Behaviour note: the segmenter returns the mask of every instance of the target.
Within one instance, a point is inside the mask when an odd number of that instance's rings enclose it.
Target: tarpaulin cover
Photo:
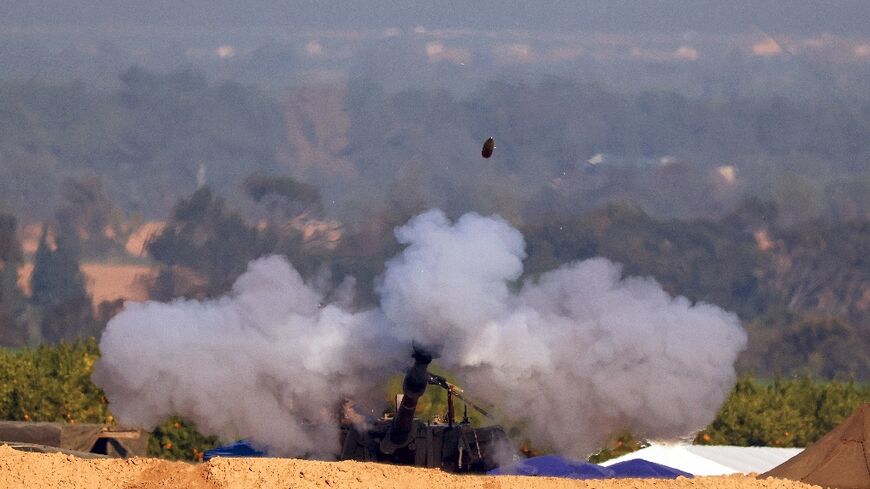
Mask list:
[[[652,442],[650,446],[641,449],[601,463],[600,465],[608,467],[628,460],[641,459],[656,463],[698,476],[723,475],[741,473],[764,473],[781,464],[790,458],[801,452],[802,448],[751,447],[707,445],[691,445],[683,443]]]
[[[43,445],[84,452],[96,451],[99,439],[113,439],[114,443],[121,445],[125,456],[146,456],[148,436],[144,431],[118,426],[110,426],[101,424],[36,422],[6,421],[0,421],[0,441],[17,442]]]
[[[609,468],[585,462],[570,459],[554,455],[546,455],[527,459],[511,465],[497,468],[487,472],[487,475],[515,475],[572,478],[573,479],[601,479],[615,477],[615,472]]]
[[[690,478],[694,475],[664,465],[641,459],[634,459],[614,464],[608,467],[615,472],[617,478],[663,478],[674,479],[680,476]]]
[[[267,455],[266,452],[256,449],[246,440],[240,440],[231,444],[219,447],[206,451],[203,456],[203,460],[206,461],[214,457],[263,457]]]

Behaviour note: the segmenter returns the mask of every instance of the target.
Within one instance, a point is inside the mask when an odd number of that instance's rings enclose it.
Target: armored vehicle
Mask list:
[[[417,349],[413,354],[414,364],[406,373],[403,383],[403,393],[393,418],[372,421],[362,430],[350,423],[345,423],[342,428],[340,460],[375,461],[438,468],[453,472],[484,472],[496,467],[495,453],[498,448],[508,444],[507,436],[501,426],[473,427],[466,414],[469,405],[488,417],[487,411],[463,397],[461,389],[450,383],[444,378],[427,372],[433,356]],[[447,390],[448,410],[445,422],[428,422],[415,418],[417,403],[429,385],[435,385]],[[465,401],[465,414],[460,422],[455,422],[454,397]]]

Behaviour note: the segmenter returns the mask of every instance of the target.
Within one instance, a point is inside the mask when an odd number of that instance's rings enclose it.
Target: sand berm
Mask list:
[[[475,488],[498,489],[591,488],[614,489],[721,488],[731,489],[760,488],[801,489],[815,487],[797,482],[778,479],[758,480],[750,476],[699,477],[694,479],[679,478],[675,480],[634,479],[583,481],[549,478],[472,476],[450,474],[438,470],[349,461],[330,462],[269,458],[216,458],[204,464],[194,464],[149,458],[113,459],[82,459],[69,455],[19,452],[3,444],[0,448],[0,487],[7,489],[95,489],[99,488],[136,489],[167,488],[211,489],[283,488]]]

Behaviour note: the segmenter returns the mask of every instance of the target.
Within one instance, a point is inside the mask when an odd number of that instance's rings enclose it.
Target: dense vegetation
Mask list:
[[[870,401],[870,384],[860,384],[853,381],[815,382],[806,377],[784,380],[778,378],[771,382],[758,381],[749,375],[739,379],[732,392],[711,424],[697,435],[695,442],[701,444],[725,444],[743,446],[803,447],[817,440],[849,416],[857,406]]]
[[[738,313],[753,340],[739,367],[762,375],[807,373],[825,378],[867,377],[870,370],[870,265],[870,164],[870,106],[844,98],[796,100],[779,97],[695,98],[668,92],[619,93],[568,79],[551,79],[535,84],[495,82],[464,98],[443,90],[407,90],[391,94],[372,82],[294,87],[280,96],[250,86],[212,81],[190,70],[162,74],[135,67],[120,74],[116,88],[109,91],[82,84],[0,83],[0,345],[17,346],[97,335],[120,304],[91,304],[78,265],[82,260],[128,260],[124,240],[147,218],[169,222],[147,245],[148,252],[161,270],[149,288],[153,299],[215,296],[225,291],[251,258],[267,253],[284,253],[305,276],[329,275],[336,283],[351,274],[357,281],[359,303],[375,303],[373,285],[387,258],[399,250],[390,230],[426,207],[440,206],[453,217],[469,211],[500,214],[522,229],[528,244],[527,274],[531,277],[565,262],[600,255],[622,263],[627,274],[653,276],[671,293],[709,302]],[[24,224],[43,223],[44,236],[33,256],[22,253],[16,234]],[[312,242],[300,229],[314,221],[331,225],[339,237],[333,242]],[[35,265],[28,298],[16,284],[17,271],[28,261]],[[477,157],[481,140],[496,135],[497,151],[489,161]]]
[[[83,423],[116,423],[103,392],[93,384],[90,378],[94,364],[99,355],[96,341],[92,338],[84,341],[62,342],[54,346],[42,345],[36,348],[25,348],[17,350],[0,349],[0,419],[17,421]],[[172,418],[165,421],[152,432],[148,447],[149,455],[167,458],[196,460],[205,450],[214,446],[216,440],[202,436],[190,425],[181,420]]]
[[[868,216],[870,201],[868,104],[844,98],[805,101],[776,97],[733,98],[693,98],[670,92],[614,93],[603,88],[570,80],[553,79],[535,84],[492,82],[464,98],[436,88],[389,93],[371,82],[296,87],[276,96],[249,85],[210,81],[194,71],[156,73],[134,67],[120,74],[115,90],[99,90],[80,83],[63,85],[0,82],[0,194],[15,214],[29,221],[49,217],[60,202],[58,189],[66,178],[99,175],[109,199],[125,211],[162,219],[176,201],[205,182],[235,205],[244,205],[244,181],[253,174],[292,176],[320,189],[328,213],[358,225],[385,208],[406,212],[437,205],[454,214],[463,211],[497,212],[515,221],[534,220],[555,210],[576,215],[618,199],[630,198],[656,216],[694,217],[721,214],[745,195],[776,201],[788,222],[824,217],[834,219]],[[492,161],[476,159],[482,139],[493,134],[498,147]]]
[[[749,334],[749,346],[740,359],[739,369],[765,377],[805,374],[828,379],[870,379],[870,221],[820,222],[783,226],[778,222],[776,205],[751,199],[720,219],[664,220],[653,218],[635,205],[612,205],[579,217],[551,217],[523,230],[529,241],[526,270],[531,276],[571,260],[603,256],[623,264],[625,274],[655,277],[669,293],[715,304],[738,314]]]
[[[767,378],[777,375],[809,375],[826,379],[870,379],[870,241],[870,220],[858,220],[780,225],[777,205],[751,198],[720,219],[655,219],[636,205],[614,204],[581,216],[551,216],[521,228],[527,240],[526,275],[529,279],[569,261],[603,256],[622,264],[626,275],[653,276],[671,294],[715,304],[738,314],[750,336],[749,346],[740,359],[738,369]],[[178,203],[166,230],[149,243],[149,251],[163,267],[152,296],[165,300],[176,296],[203,297],[224,293],[250,260],[265,253],[283,253],[307,278],[321,277],[325,268],[336,284],[347,276],[356,276],[360,303],[376,302],[373,284],[385,261],[400,250],[388,229],[376,227],[346,233],[333,250],[304,243],[298,230],[278,225],[254,228],[206,189]],[[395,214],[385,219],[399,225],[404,218]]]
[[[843,420],[862,402],[870,402],[870,384],[846,381],[819,382],[806,377],[765,382],[744,375],[739,380],[714,421],[696,436],[695,442],[703,444],[728,444],[744,446],[804,446],[815,441]],[[99,355],[96,341],[90,340],[15,350],[0,349],[0,420],[115,423],[105,396],[90,380],[93,365]],[[170,418],[154,429],[149,442],[149,455],[173,459],[197,460],[205,450],[215,446],[218,440],[200,435],[193,426],[178,418]],[[615,433],[614,438],[592,459],[599,461],[642,447],[645,442],[634,438],[629,432]],[[421,404],[421,410],[431,416],[444,411],[445,399],[442,391],[431,389]],[[385,397],[398,389],[399,376],[390,386],[386,386]],[[470,412],[476,422],[482,421]]]
[[[806,377],[788,379],[776,378],[772,381],[762,381],[745,374],[739,379],[712,423],[695,435],[694,444],[750,446],[791,447],[805,447],[818,440],[844,420],[861,404],[870,402],[870,384],[860,384],[853,381],[818,382]],[[600,451],[589,457],[590,462],[597,463],[649,446],[649,442],[626,431],[614,434]]]
[[[749,334],[750,343],[738,362],[739,370],[767,378],[777,375],[809,375],[824,379],[870,379],[870,221],[863,219],[782,225],[776,204],[751,198],[723,217],[686,220],[655,218],[634,204],[615,204],[578,216],[555,214],[520,228],[527,240],[526,278],[532,278],[563,263],[601,255],[622,264],[625,275],[652,276],[671,294],[717,305],[738,314]],[[269,219],[250,223],[206,186],[177,203],[163,231],[151,238],[146,247],[160,274],[148,285],[153,299],[213,297],[225,293],[250,260],[271,253],[286,255],[304,277],[338,284],[349,275],[357,278],[357,302],[367,306],[377,301],[374,284],[387,259],[401,250],[389,231],[409,217],[398,213],[380,215],[372,225],[356,230],[335,223],[338,241],[317,241],[289,222],[317,214],[310,191],[290,179],[258,179],[252,187]],[[15,235],[16,218],[0,214],[0,242],[0,341],[10,347],[96,336],[121,303],[103,303],[93,309],[78,266],[83,248],[119,249],[120,245],[100,234],[79,232],[87,224],[73,225],[75,218],[65,218],[48,241],[44,231],[35,254],[30,298],[18,287],[16,270],[24,259]],[[93,217],[98,227],[113,220],[98,187],[90,198],[68,204],[57,213]],[[125,236],[120,225],[116,236]],[[305,191],[297,198],[298,187]]]

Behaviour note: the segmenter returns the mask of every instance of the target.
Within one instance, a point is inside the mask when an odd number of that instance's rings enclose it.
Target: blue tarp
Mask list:
[[[511,465],[497,468],[487,472],[487,475],[513,475],[559,477],[577,479],[601,479],[615,477],[615,472],[609,468],[581,461],[574,460],[554,455],[546,455],[527,459]]]
[[[665,478],[674,479],[680,476],[692,478],[693,475],[667,466],[641,459],[633,459],[611,465],[608,468],[612,469],[616,474],[616,478]]]
[[[261,457],[266,456],[266,453],[253,447],[247,440],[239,440],[238,442],[208,450],[203,454],[203,460],[206,461],[214,457]]]

